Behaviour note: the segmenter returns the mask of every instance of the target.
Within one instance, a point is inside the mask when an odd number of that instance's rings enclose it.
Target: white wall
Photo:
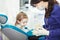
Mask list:
[[[13,25],[15,21],[15,17],[16,15],[19,11],[20,6],[19,5],[19,0],[0,0],[0,12],[5,13],[7,14],[8,18],[8,23]]]
[[[19,0],[0,0],[0,14],[3,13],[1,14],[6,14],[8,17],[8,22],[7,23],[14,25],[15,21],[16,14],[19,12],[19,7],[20,9],[19,4]],[[2,33],[3,39],[4,40],[8,40],[8,38],[3,34]]]

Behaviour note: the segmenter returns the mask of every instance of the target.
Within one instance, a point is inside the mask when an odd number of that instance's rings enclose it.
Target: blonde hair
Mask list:
[[[23,12],[19,12],[16,17],[16,21],[15,25],[19,24],[18,23],[17,20],[20,21],[25,18],[28,19],[27,15]]]

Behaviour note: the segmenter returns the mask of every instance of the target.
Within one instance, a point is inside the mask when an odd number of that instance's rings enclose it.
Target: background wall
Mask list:
[[[15,18],[17,14],[19,11],[20,6],[19,5],[19,0],[0,0],[0,14],[4,14],[8,16],[8,22],[6,23],[14,25],[15,21]],[[3,34],[2,34],[3,40],[10,40]],[[0,34],[1,36],[1,32],[0,30]],[[1,38],[1,37],[0,36],[0,38]]]
[[[7,15],[8,17],[8,23],[13,25],[15,21],[15,17],[16,15],[19,11],[20,6],[19,5],[19,1],[21,0],[0,0],[0,14],[1,12]]]

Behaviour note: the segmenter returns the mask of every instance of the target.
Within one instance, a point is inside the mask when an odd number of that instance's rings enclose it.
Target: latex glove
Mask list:
[[[32,33],[33,35],[38,36],[39,36],[39,32],[37,30],[33,30]]]
[[[33,35],[39,36],[42,35],[49,35],[49,31],[43,28],[39,30],[33,30]]]
[[[43,30],[38,30],[39,33],[37,34],[42,35],[49,35],[49,31],[45,29],[41,29]]]

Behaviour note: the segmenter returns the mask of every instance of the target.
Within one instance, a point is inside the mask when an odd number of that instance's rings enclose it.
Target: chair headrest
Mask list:
[[[1,24],[5,24],[7,22],[8,18],[6,15],[0,14],[0,22]]]

